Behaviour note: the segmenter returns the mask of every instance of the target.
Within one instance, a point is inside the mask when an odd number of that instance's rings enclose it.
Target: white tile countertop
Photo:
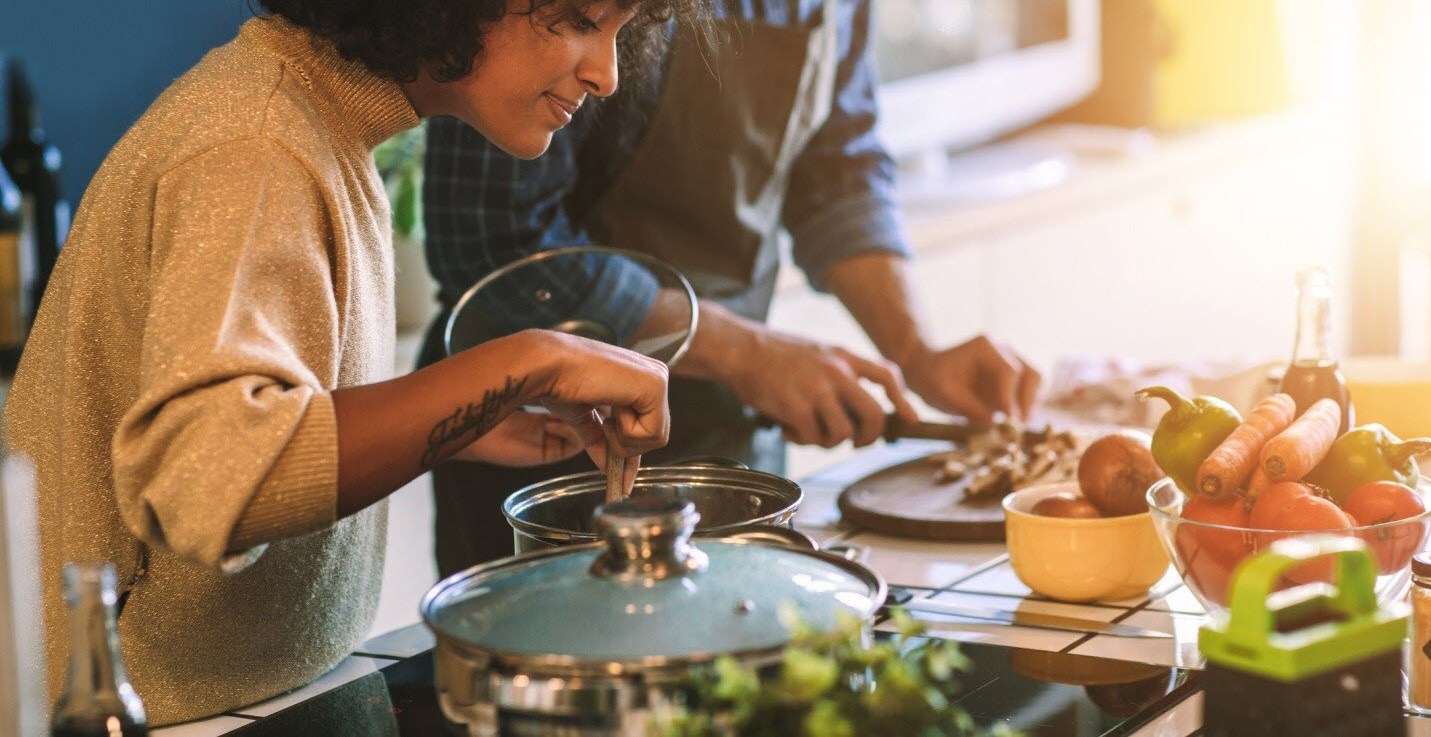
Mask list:
[[[908,441],[866,449],[850,460],[801,480],[805,497],[795,525],[824,545],[843,543],[862,547],[865,563],[882,574],[890,585],[910,589],[914,596],[961,606],[1052,614],[1148,628],[1173,633],[1172,639],[1130,638],[1035,629],[961,619],[947,615],[921,614],[920,618],[930,622],[929,636],[1197,669],[1204,665],[1195,641],[1204,617],[1200,606],[1172,570],[1144,596],[1123,601],[1077,604],[1054,601],[1032,593],[1014,574],[1002,543],[963,543],[908,540],[855,529],[840,523],[836,502],[841,489],[871,472],[948,446],[937,443]],[[419,623],[370,640],[317,682],[289,694],[209,720],[152,731],[158,737],[210,737],[223,734],[432,647],[434,637]],[[1134,732],[1140,737],[1190,737],[1201,733],[1201,696],[1200,691]],[[1431,736],[1431,719],[1409,718],[1409,734]]]

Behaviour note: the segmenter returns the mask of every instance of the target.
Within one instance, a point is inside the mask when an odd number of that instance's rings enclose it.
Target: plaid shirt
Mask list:
[[[660,68],[636,92],[604,101],[598,115],[586,105],[571,124],[556,133],[547,154],[526,162],[503,153],[472,129],[449,117],[429,121],[423,196],[428,264],[449,305],[474,283],[503,264],[541,249],[590,243],[590,238],[571,221],[614,181],[640,137],[620,134],[621,124],[604,129],[599,120],[649,120],[658,102]],[[857,254],[878,251],[910,255],[893,197],[894,165],[874,132],[876,75],[870,47],[870,0],[830,0],[840,15],[835,98],[829,118],[793,164],[781,221],[791,237],[793,259],[817,290],[834,264]],[[514,290],[567,285],[567,300],[548,303],[555,311],[597,302],[591,296],[601,294],[607,321],[623,336],[642,319],[655,291],[651,277],[630,273],[633,263],[614,269],[596,260],[556,265],[527,284],[512,284]],[[825,0],[716,0],[712,14],[784,26],[818,24]],[[623,112],[612,105],[631,106]]]

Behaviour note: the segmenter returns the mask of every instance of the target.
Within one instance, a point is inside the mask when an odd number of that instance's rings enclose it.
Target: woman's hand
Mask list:
[[[538,331],[554,344],[544,351],[551,361],[544,374],[549,377],[537,390],[533,397],[569,425],[586,448],[611,445],[613,451],[624,457],[636,456],[663,446],[669,437],[670,421],[666,396],[668,369],[663,362],[622,348],[567,334]]]
[[[653,417],[637,408],[647,406],[665,411],[665,366],[661,362],[600,343],[578,339],[578,343],[550,347],[551,352],[564,354],[573,364],[558,371],[585,371],[584,380],[554,380],[549,390],[534,397],[550,414],[516,411],[452,458],[459,460],[480,461],[516,467],[543,465],[567,459],[585,450],[600,469],[605,467],[609,439],[620,457],[633,458],[664,443],[669,431],[669,417]],[[576,399],[623,396],[630,406],[616,405],[615,420],[607,405],[595,406]],[[626,474],[634,479],[637,463],[630,463]]]
[[[609,408],[592,408],[549,400],[542,402],[554,416],[561,418],[577,440],[579,447],[584,447],[588,455],[599,469],[605,470],[610,452],[614,451],[627,460],[623,468],[622,487],[628,495],[633,488],[640,463],[640,455],[624,450],[619,438],[615,437],[616,425],[611,419]]]
[[[602,425],[610,429],[612,450],[628,458],[665,445],[669,435],[666,366],[661,362],[618,347],[552,331],[530,330],[483,343],[418,371],[388,381],[336,390],[332,393],[339,448],[339,515],[346,515],[362,509],[455,454],[506,465],[529,465],[571,455],[586,447],[603,464],[607,446]],[[520,416],[520,408],[536,402],[548,405],[556,419]],[[610,419],[604,421],[594,412],[597,407],[612,407]],[[540,423],[563,422],[565,428]]]

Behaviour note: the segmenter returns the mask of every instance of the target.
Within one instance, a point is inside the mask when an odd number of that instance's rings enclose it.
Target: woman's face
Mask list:
[[[557,0],[529,13],[531,0],[509,0],[506,16],[483,29],[483,48],[474,61],[473,71],[465,77],[449,83],[436,82],[425,72],[404,88],[420,116],[449,115],[462,120],[504,151],[523,159],[535,158],[546,150],[555,131],[569,123],[588,95],[607,97],[617,89],[616,38],[619,31],[634,15],[634,10],[622,11],[613,0],[595,0],[584,5],[578,0]]]

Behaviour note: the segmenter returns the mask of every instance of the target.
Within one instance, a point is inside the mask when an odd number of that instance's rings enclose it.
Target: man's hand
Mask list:
[[[902,257],[892,253],[870,252],[849,257],[834,265],[826,277],[827,286],[849,310],[884,355],[894,360],[901,368],[910,389],[939,411],[966,416],[973,422],[989,422],[997,411],[1016,418],[1026,418],[1035,400],[1041,377],[1018,354],[983,335],[957,346],[940,350],[932,347],[914,301],[908,262]]]
[[[910,388],[937,410],[965,416],[975,422],[990,422],[997,411],[1019,419],[1026,419],[1035,401],[1041,378],[1039,374],[1011,349],[981,335],[965,343],[939,351],[917,350],[904,360],[904,374]]]
[[[730,385],[742,401],[781,425],[787,438],[793,442],[831,447],[851,439],[858,448],[870,444],[882,435],[886,410],[859,382],[862,378],[880,385],[900,416],[912,421],[918,418],[906,396],[903,379],[898,368],[888,361],[866,359],[841,348],[821,344],[762,328],[755,330],[747,350],[734,351],[738,356]]]

